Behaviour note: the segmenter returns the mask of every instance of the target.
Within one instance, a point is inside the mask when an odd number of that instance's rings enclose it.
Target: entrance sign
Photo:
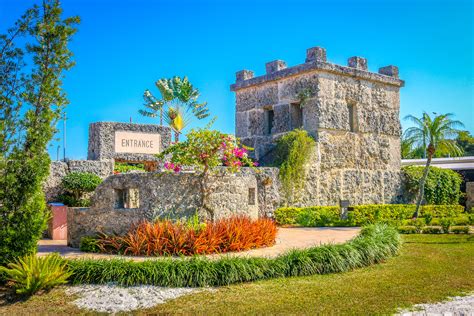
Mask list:
[[[161,149],[161,138],[160,134],[144,133],[139,132],[123,131],[115,131],[115,153],[126,153],[149,154],[156,154],[160,153]]]

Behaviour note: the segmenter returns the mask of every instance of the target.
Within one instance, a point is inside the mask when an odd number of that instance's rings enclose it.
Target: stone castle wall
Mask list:
[[[146,172],[148,173],[132,173],[109,176],[95,191],[90,208],[68,208],[68,243],[74,247],[78,247],[81,238],[85,236],[93,236],[100,232],[111,234],[125,234],[133,224],[142,220],[152,220],[158,217],[175,219],[193,216],[196,212],[200,203],[200,195],[198,178],[195,173],[181,173],[175,174]],[[241,173],[232,175],[221,172],[212,177],[210,184],[213,189],[210,198],[209,204],[215,211],[215,219],[239,214],[246,215],[252,218],[263,216],[268,212],[273,211],[275,201],[279,201],[277,174],[277,168],[264,168],[258,173],[244,168]]]
[[[254,77],[253,72],[246,70],[238,72],[236,83],[230,87],[236,94],[236,136],[241,138],[244,144],[254,148],[256,158],[265,161],[273,149],[275,140],[291,130],[301,127],[308,131],[316,140],[316,145],[308,167],[307,185],[301,201],[301,205],[336,205],[341,200],[348,200],[352,204],[388,203],[397,201],[400,191],[400,137],[401,129],[399,117],[399,90],[405,83],[398,79],[398,69],[393,66],[381,67],[378,73],[367,72],[367,60],[359,57],[350,58],[346,67],[327,63],[325,49],[316,47],[308,50],[305,64],[287,68],[285,63],[280,60],[267,63],[265,76]]]

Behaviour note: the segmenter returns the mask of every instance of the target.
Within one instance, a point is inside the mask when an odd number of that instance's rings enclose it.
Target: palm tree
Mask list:
[[[452,119],[453,115],[452,113],[437,115],[435,112],[432,118],[428,113],[424,112],[421,118],[409,115],[404,118],[411,121],[414,125],[406,130],[404,134],[404,139],[415,146],[423,148],[424,152],[424,157],[427,159],[422,178],[420,180],[420,186],[415,213],[413,214],[413,218],[417,218],[419,214],[419,210],[424,194],[424,189],[430,166],[433,156],[437,150],[457,156],[462,154],[462,149],[453,140],[460,131],[456,128],[464,126],[460,121]]]
[[[162,78],[155,83],[161,95],[161,100],[154,97],[150,91],[146,90],[144,94],[145,106],[146,110],[139,110],[139,114],[149,117],[153,117],[160,116],[160,124],[163,125],[163,118],[173,130],[175,134],[175,141],[179,142],[179,135],[182,133],[183,129],[187,127],[191,121],[192,117],[199,119],[203,119],[209,116],[209,112],[206,102],[202,103],[198,103],[199,92],[189,81],[187,77],[181,78],[176,76],[170,79]]]

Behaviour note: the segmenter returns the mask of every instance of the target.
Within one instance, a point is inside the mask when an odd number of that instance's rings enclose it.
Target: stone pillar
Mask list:
[[[397,78],[399,77],[399,70],[397,66],[396,66],[391,65],[387,66],[379,68],[378,73],[381,74],[392,77]]]
[[[311,47],[313,48],[308,48],[306,54],[306,63],[311,62],[325,62],[327,61],[326,54],[326,49],[321,47]]]
[[[276,72],[283,69],[287,68],[286,62],[282,60],[277,60],[273,61],[266,63],[266,73],[269,74]]]
[[[249,70],[241,70],[236,73],[236,82],[239,82],[250,79],[254,77],[254,72]]]
[[[348,65],[349,67],[358,69],[366,71],[368,70],[367,61],[368,60],[362,57],[354,56],[348,59]]]

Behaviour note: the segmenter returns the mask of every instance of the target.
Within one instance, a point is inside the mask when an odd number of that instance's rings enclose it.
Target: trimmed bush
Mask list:
[[[71,172],[65,176],[62,180],[62,186],[66,193],[60,196],[61,201],[65,204],[72,207],[82,207],[89,206],[90,201],[83,196],[87,193],[93,192],[96,188],[102,181],[100,177],[93,173],[83,172]]]
[[[331,226],[336,223],[340,223],[340,208],[337,206],[314,206],[312,207],[305,207],[301,208],[293,207],[286,207],[275,210],[274,214],[277,224],[282,225],[299,225],[309,227],[318,227]]]
[[[279,208],[274,211],[274,216],[277,223],[277,224],[282,225],[293,225],[297,223],[297,219],[303,208],[293,207],[281,207],[283,208]]]
[[[411,221],[416,206],[409,204],[377,204],[373,205],[358,205],[349,207],[348,220],[340,220],[340,208],[337,206],[326,206],[304,207],[300,208],[296,207],[285,207],[275,210],[274,214],[277,224],[282,225],[298,225],[310,227],[315,226],[362,226],[368,224],[379,223],[384,223],[397,226],[403,222],[406,226],[414,225]],[[434,225],[440,225],[438,217],[442,217],[463,219],[460,223],[465,223],[465,219],[471,220],[463,215],[464,207],[460,205],[426,205],[422,207],[419,219],[420,223],[415,226]]]
[[[41,290],[49,290],[55,286],[67,283],[67,280],[71,273],[66,270],[66,261],[60,257],[56,252],[47,256],[41,257],[36,256],[36,254],[28,255],[22,258],[17,259],[13,263],[9,263],[7,267],[0,266],[0,272],[6,274],[6,278],[15,289],[17,294],[31,295]]]
[[[432,218],[441,217],[456,217],[462,215],[460,214],[464,212],[464,206],[460,205],[424,205],[421,209],[421,215],[422,217],[426,215],[427,214],[431,214]]]
[[[439,234],[443,233],[442,227],[438,226],[427,226],[423,228],[422,231],[423,234]]]
[[[470,230],[470,227],[468,226],[452,226],[450,229],[451,232],[455,234],[468,234]]]
[[[425,186],[424,197],[428,205],[429,204],[443,205],[448,204],[458,204],[459,200],[462,195],[460,188],[462,181],[462,177],[455,171],[448,169],[444,169],[431,166],[429,171]],[[414,201],[419,191],[419,184],[424,170],[424,166],[407,166],[402,167],[403,179],[404,179],[403,183],[408,196],[409,201]]]
[[[178,222],[174,223],[169,220],[150,222],[143,222],[134,227],[124,236],[103,236],[96,240],[96,244],[89,239],[82,240],[82,249],[90,248],[94,251],[98,248],[100,252],[138,256],[187,255],[221,253],[246,250],[273,245],[275,242],[277,229],[275,224],[272,220],[262,218],[254,221],[247,217],[237,216],[203,224],[192,222]]]
[[[399,227],[398,228],[398,232],[404,234],[415,234],[419,233],[419,231],[417,227],[413,226],[401,226]]]
[[[72,274],[70,281],[74,284],[104,284],[112,282],[125,286],[146,284],[170,287],[189,287],[222,286],[236,283],[260,280],[279,277],[298,276],[344,272],[382,262],[388,258],[397,254],[401,243],[398,232],[394,228],[379,224],[364,227],[359,236],[344,244],[335,244],[301,250],[295,250],[274,259],[262,258],[250,258],[228,257],[217,259],[211,259],[200,257],[177,259],[168,258],[135,262],[130,260],[116,259],[108,260],[80,259],[68,261],[68,269]]]

